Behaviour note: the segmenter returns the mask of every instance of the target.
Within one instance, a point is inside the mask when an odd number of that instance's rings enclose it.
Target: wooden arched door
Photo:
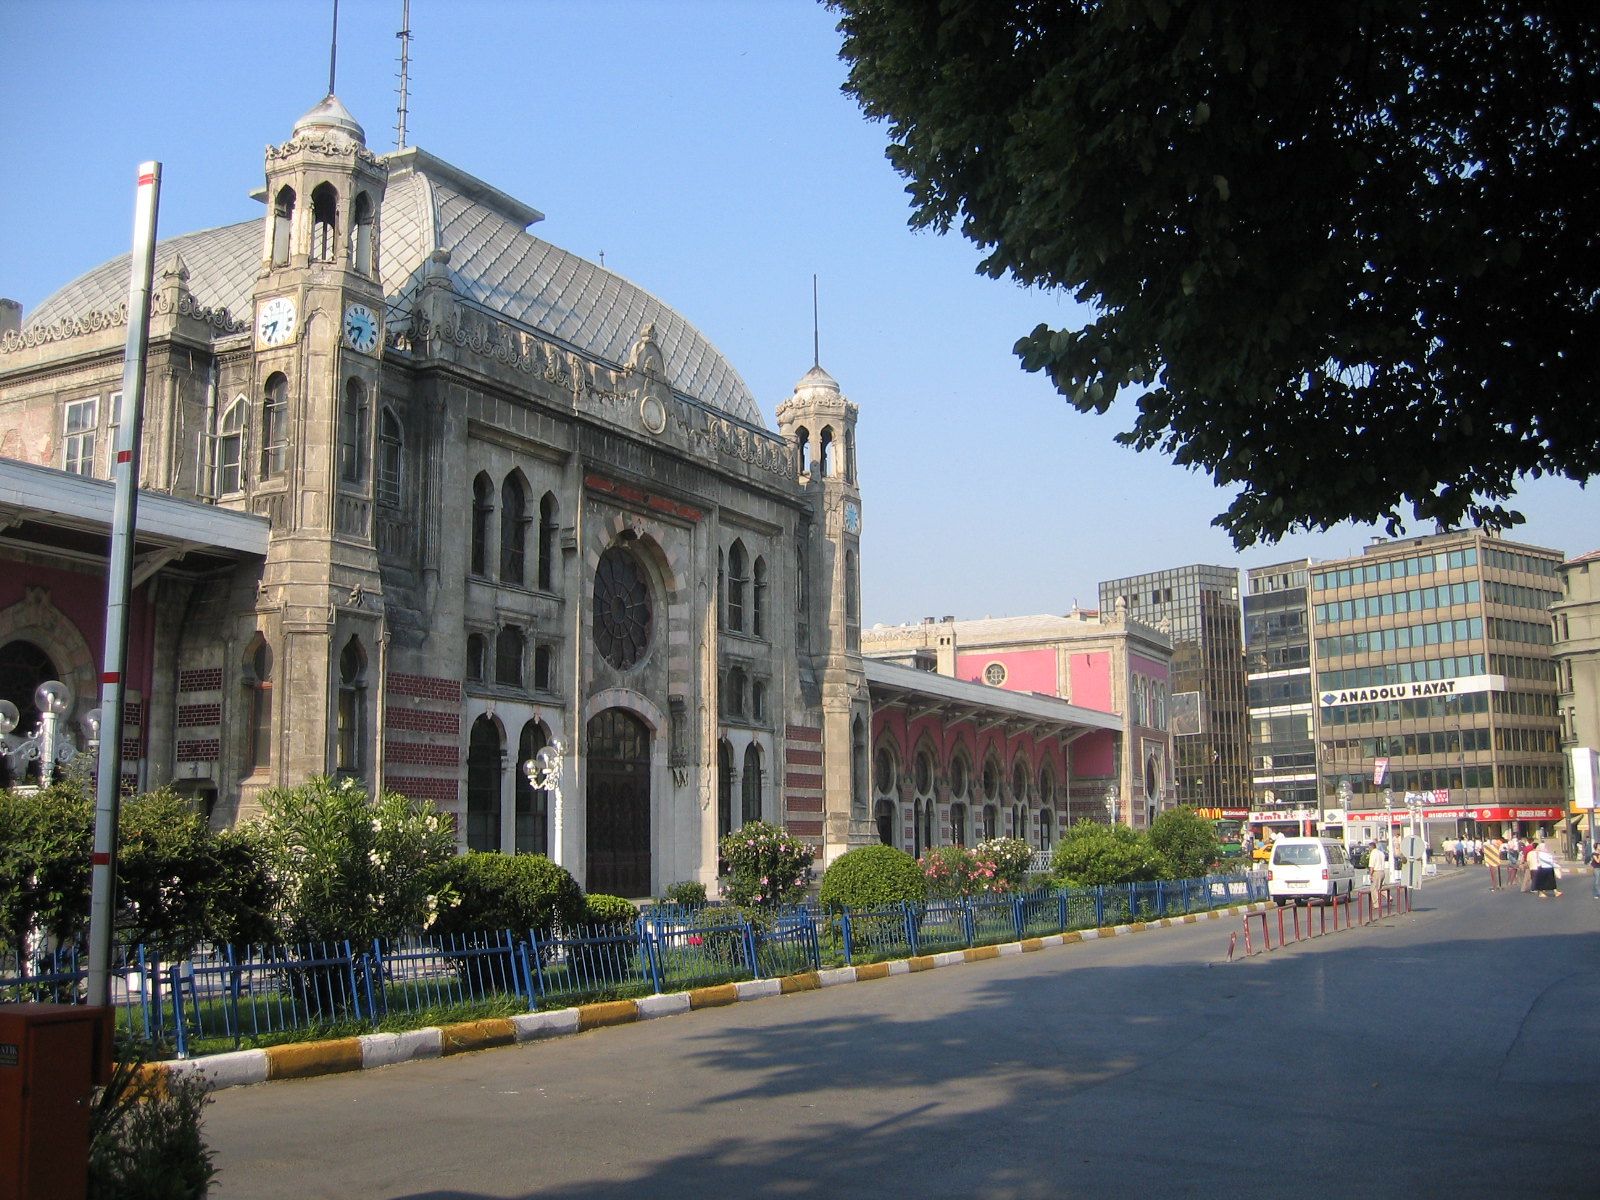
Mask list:
[[[650,731],[643,721],[627,710],[615,708],[601,712],[588,723],[586,743],[586,891],[634,898],[649,896],[651,889],[650,788]]]

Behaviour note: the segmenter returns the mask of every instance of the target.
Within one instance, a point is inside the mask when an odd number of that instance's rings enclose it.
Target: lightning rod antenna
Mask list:
[[[338,0],[333,0],[332,11],[332,30],[330,44],[330,58],[328,96],[332,96],[336,94],[335,84],[336,72],[338,18]]]
[[[412,36],[409,19],[409,0],[403,0],[402,19],[402,29],[395,35],[400,41],[399,99],[396,130],[397,149],[404,149],[406,145],[408,106],[409,61],[409,43]]]
[[[818,289],[817,276],[814,272],[813,279],[813,329],[814,367],[820,367],[818,303]]]

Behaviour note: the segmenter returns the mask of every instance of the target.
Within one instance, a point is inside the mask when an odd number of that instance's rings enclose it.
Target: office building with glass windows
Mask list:
[[[1515,543],[1476,529],[1395,540],[1376,539],[1357,557],[1318,563],[1309,570],[1320,801],[1326,818],[1347,819],[1359,837],[1411,813],[1426,823],[1430,838],[1551,831],[1565,814],[1550,606],[1560,598],[1561,551]]]

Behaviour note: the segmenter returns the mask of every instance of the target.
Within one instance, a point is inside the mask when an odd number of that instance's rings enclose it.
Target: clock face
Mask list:
[[[844,508],[843,518],[846,531],[853,534],[859,532],[860,526],[860,510],[854,503],[847,502]]]
[[[361,303],[352,303],[345,308],[343,327],[343,334],[348,346],[362,353],[371,353],[378,345],[380,338],[377,318],[371,309]]]
[[[256,332],[258,344],[264,347],[278,346],[288,342],[296,332],[296,308],[292,299],[284,295],[270,299],[263,303],[258,313]]]

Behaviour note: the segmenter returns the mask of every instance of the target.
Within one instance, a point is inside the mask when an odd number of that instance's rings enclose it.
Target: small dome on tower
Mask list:
[[[801,395],[814,390],[819,390],[836,396],[840,395],[840,388],[836,380],[818,365],[810,369],[795,386],[796,395]]]
[[[322,102],[297,121],[293,131],[295,137],[313,131],[324,132],[337,132],[364,146],[365,140],[364,130],[337,97],[330,93]]]

